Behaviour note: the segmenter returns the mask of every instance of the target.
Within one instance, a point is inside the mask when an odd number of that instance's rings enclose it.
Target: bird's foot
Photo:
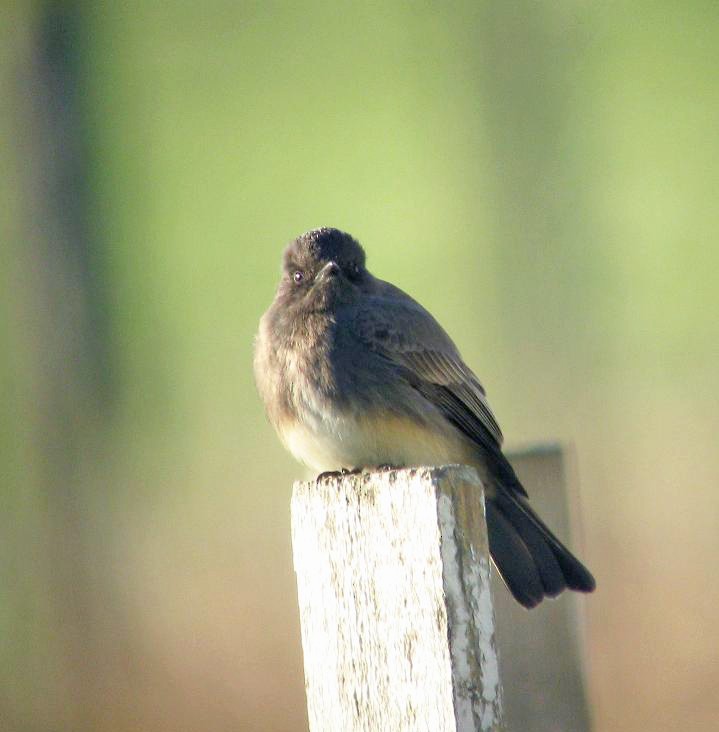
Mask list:
[[[330,471],[324,471],[317,476],[317,482],[325,478],[332,478],[343,477],[349,475],[356,475],[362,472],[362,468],[356,468],[351,470],[346,468],[341,468],[340,470]]]
[[[365,474],[373,472],[386,472],[398,469],[398,466],[387,464],[383,464],[376,466],[350,469],[346,468],[341,468],[340,470],[328,471],[324,471],[318,475],[316,480],[319,481],[326,478],[336,478],[351,475],[356,475]]]

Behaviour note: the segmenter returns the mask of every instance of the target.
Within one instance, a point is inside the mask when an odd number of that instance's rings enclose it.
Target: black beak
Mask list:
[[[329,279],[336,277],[341,273],[341,269],[337,263],[333,261],[328,261],[324,266],[317,275],[316,279],[321,280]]]

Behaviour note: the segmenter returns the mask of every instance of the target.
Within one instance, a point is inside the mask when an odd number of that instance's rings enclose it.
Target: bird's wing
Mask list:
[[[401,375],[415,388],[444,413],[446,417],[475,442],[493,453],[499,452],[503,438],[500,428],[488,403],[484,389],[476,376],[464,363],[455,345],[430,313],[404,293],[392,287],[389,295],[375,295],[366,297],[362,305],[355,310],[351,319],[351,326],[356,336],[368,347],[391,361],[400,368]]]

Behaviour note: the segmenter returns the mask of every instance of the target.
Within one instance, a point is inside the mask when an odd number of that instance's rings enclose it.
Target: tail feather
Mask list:
[[[500,510],[527,547],[534,561],[542,581],[545,594],[553,597],[562,592],[566,587],[565,577],[557,557],[554,552],[552,547],[545,538],[545,534],[528,515],[521,510],[519,502],[502,495],[498,497],[497,503]]]
[[[497,569],[515,598],[524,606],[530,608],[539,603],[545,596],[554,597],[567,587],[584,592],[591,592],[595,587],[595,581],[591,574],[552,533],[531,508],[522,496],[513,491],[498,488],[494,496],[487,499],[487,519],[490,550]]]
[[[486,505],[486,517],[488,529],[490,552],[499,573],[515,599],[525,607],[530,608],[538,604],[544,597],[543,585],[533,558],[529,550],[507,519],[492,502],[488,501]]]

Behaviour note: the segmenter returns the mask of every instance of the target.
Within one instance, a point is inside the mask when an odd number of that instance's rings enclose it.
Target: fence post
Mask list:
[[[408,732],[426,730],[433,732],[470,732],[502,729],[500,681],[494,634],[494,621],[482,486],[474,470],[464,466],[445,466],[323,478],[315,482],[295,483],[292,501],[292,531],[294,562],[297,578],[309,719],[311,732]]]
[[[565,592],[555,600],[547,600],[529,612],[517,604],[505,588],[497,574],[493,572],[493,596],[497,626],[497,635],[502,671],[504,718],[508,729],[526,732],[555,732],[559,730],[586,732],[592,728],[584,679],[584,649],[581,611],[586,599],[577,593]],[[567,470],[566,450],[555,443],[545,443],[508,453],[509,459],[529,493],[532,505],[562,541],[582,555],[576,522],[570,521],[576,510],[577,488],[572,480],[573,472]]]

